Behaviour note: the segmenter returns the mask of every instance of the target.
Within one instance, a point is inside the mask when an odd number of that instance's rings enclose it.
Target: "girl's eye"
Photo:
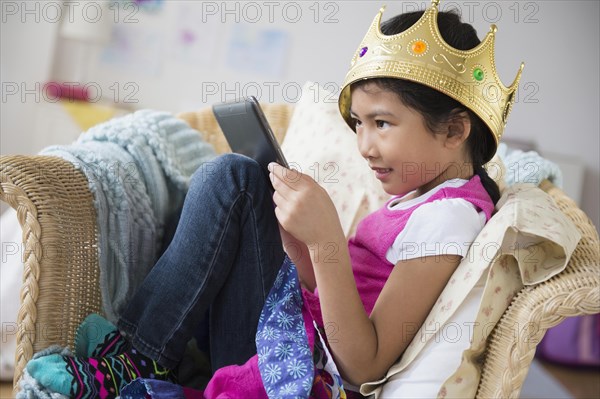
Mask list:
[[[352,120],[352,124],[356,127],[360,126],[362,123],[359,119],[355,118],[351,118]]]
[[[385,121],[380,120],[376,120],[376,124],[378,128],[383,128],[389,126],[389,123]]]

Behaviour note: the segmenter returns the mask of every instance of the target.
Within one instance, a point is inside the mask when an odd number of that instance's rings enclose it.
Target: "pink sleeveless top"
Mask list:
[[[388,209],[388,205],[402,196],[395,196],[388,200],[382,208],[368,215],[358,224],[355,235],[348,240],[348,247],[354,276],[357,286],[358,292],[367,313],[370,314],[380,293],[393,269],[394,265],[386,259],[386,253],[398,235],[405,227],[413,211],[421,205],[442,199],[461,198],[473,204],[478,212],[482,211],[488,221],[494,209],[494,204],[481,182],[479,176],[475,175],[461,187],[444,187],[423,201],[405,209]],[[303,288],[302,291],[305,304],[319,326],[323,326],[323,323],[318,296],[318,289],[313,293]]]

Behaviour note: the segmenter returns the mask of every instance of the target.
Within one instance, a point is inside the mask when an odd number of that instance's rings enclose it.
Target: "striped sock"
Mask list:
[[[97,314],[89,314],[77,329],[75,340],[75,355],[83,357],[106,357],[115,356],[128,350],[131,346],[119,332],[115,326],[103,317]]]
[[[56,355],[43,356],[30,361],[27,366],[27,370],[32,377],[49,390],[69,396],[76,399],[90,399],[94,398],[107,399],[116,398],[125,385],[137,378],[147,378],[171,381],[175,378],[170,371],[160,366],[153,360],[143,355],[133,348],[114,356],[85,358]]]

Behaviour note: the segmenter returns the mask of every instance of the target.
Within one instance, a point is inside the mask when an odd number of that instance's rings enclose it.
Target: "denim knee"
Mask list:
[[[218,170],[222,173],[229,173],[229,171],[248,171],[251,173],[261,172],[261,167],[257,161],[245,155],[240,154],[236,153],[226,153],[220,155],[212,160]]]
[[[236,153],[226,153],[220,155],[213,159],[202,164],[193,174],[190,181],[190,190],[208,184],[208,186],[217,185],[221,185],[228,180],[237,183],[239,191],[262,186],[263,182],[268,183],[266,173],[257,161],[247,156]]]

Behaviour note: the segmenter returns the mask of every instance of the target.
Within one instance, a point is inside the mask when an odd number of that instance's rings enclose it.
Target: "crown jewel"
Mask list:
[[[380,26],[385,5],[379,11],[351,61],[351,67],[345,78],[339,98],[339,106],[342,116],[352,129],[350,113],[351,98],[350,85],[358,80],[371,78],[386,77],[409,80],[431,87],[457,100],[478,115],[489,127],[494,136],[496,147],[499,142],[515,99],[515,95],[524,66],[522,62],[512,85],[506,87],[498,77],[494,59],[494,46],[496,26],[492,24],[490,31],[479,45],[469,50],[459,50],[447,44],[440,34],[437,22],[439,0],[433,0],[432,4],[412,27],[398,34],[389,36],[382,34]]]

